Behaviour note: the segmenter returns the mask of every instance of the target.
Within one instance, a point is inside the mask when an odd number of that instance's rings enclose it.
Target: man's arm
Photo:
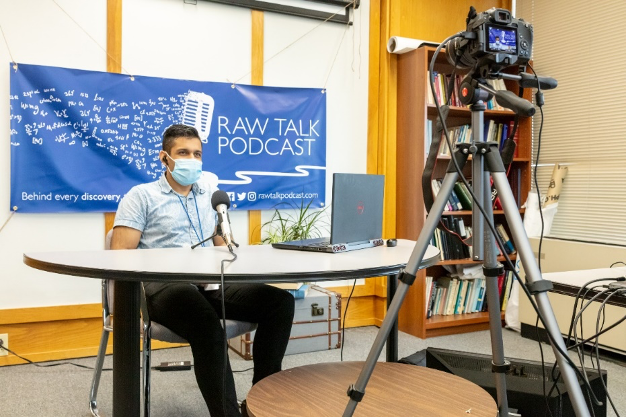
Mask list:
[[[138,247],[141,236],[141,231],[136,229],[124,226],[117,226],[113,228],[113,233],[111,239],[111,246],[110,246],[112,250],[123,249],[135,249]]]

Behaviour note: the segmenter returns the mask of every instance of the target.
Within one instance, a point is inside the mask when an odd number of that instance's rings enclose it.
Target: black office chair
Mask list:
[[[142,319],[141,330],[141,335],[143,339],[143,367],[144,407],[144,416],[150,416],[150,399],[151,339],[172,343],[187,343],[187,341],[166,327],[149,319],[143,285],[141,285],[141,315]],[[106,352],[109,334],[113,330],[111,320],[114,313],[113,310],[114,280],[102,280],[103,329],[96,362],[91,388],[89,406],[93,416],[99,416],[97,405],[97,393]],[[252,323],[226,319],[226,330],[227,338],[231,339],[256,329],[257,325]],[[112,230],[106,235],[105,248],[110,249]]]

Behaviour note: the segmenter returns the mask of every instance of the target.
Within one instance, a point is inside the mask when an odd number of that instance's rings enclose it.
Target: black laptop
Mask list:
[[[331,225],[331,237],[315,238],[310,239],[277,243],[271,244],[275,248],[293,250],[336,253],[383,245],[382,232],[384,181],[384,175],[353,174],[335,173],[333,177]]]

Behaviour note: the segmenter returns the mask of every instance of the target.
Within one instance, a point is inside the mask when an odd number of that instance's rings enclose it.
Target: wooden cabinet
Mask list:
[[[437,117],[437,108],[430,104],[427,96],[430,92],[428,67],[435,50],[431,47],[422,47],[414,51],[398,56],[397,71],[397,184],[396,196],[397,237],[416,240],[423,226],[427,213],[424,205],[421,179],[426,159],[427,124],[430,119],[434,130]],[[426,319],[427,286],[424,279],[428,275],[435,278],[445,275],[444,264],[478,264],[469,259],[443,261],[428,269],[420,271],[414,284],[410,288],[399,315],[399,329],[421,338],[480,330],[489,328],[488,312],[452,315],[436,315]],[[518,152],[511,165],[510,174],[515,173],[518,178],[513,187],[514,195],[522,206],[526,200],[531,182],[531,118],[519,118],[518,130]],[[447,121],[448,128],[471,123],[471,111],[464,107],[451,107]],[[488,124],[491,119],[498,123],[509,124],[516,117],[511,110],[485,110],[483,123]],[[453,68],[446,60],[444,50],[437,57],[435,71],[451,75]],[[434,168],[433,178],[443,178],[451,157],[439,157]],[[444,212],[444,214],[463,218],[467,226],[471,221],[471,211]],[[507,228],[503,212],[495,210],[495,223],[501,223]],[[514,82],[506,81],[506,88],[518,94],[518,85]],[[464,170],[465,176],[470,177],[470,160]],[[524,98],[531,100],[531,92],[526,89]],[[458,70],[458,74],[464,74],[464,70]],[[515,259],[515,255],[510,255],[510,259]],[[518,71],[516,66],[511,71]],[[521,217],[525,211],[521,209]]]

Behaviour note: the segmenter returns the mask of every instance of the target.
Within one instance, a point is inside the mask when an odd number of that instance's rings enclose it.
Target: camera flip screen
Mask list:
[[[488,50],[494,52],[500,52],[510,54],[517,54],[517,33],[516,29],[492,26],[488,26]]]

